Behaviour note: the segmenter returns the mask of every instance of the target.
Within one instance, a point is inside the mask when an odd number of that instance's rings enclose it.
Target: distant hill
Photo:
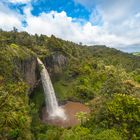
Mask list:
[[[136,52],[134,53],[133,54],[133,55],[140,56],[140,52]]]
[[[140,57],[136,55],[131,55],[133,54],[123,52],[114,48],[110,48],[105,46],[106,45],[94,45],[96,46],[91,46],[90,48],[91,52],[93,55],[95,57],[101,60],[103,60],[106,65],[109,65],[120,66],[126,69],[126,71],[132,71],[136,69],[136,68],[140,68]]]

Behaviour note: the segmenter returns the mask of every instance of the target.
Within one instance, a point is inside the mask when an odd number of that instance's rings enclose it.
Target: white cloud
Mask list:
[[[26,14],[26,19],[28,26],[26,27],[26,31],[30,33],[35,34],[36,33],[49,35],[49,36],[53,34],[56,36],[64,39],[73,41],[78,43],[80,42],[84,42],[82,43],[90,45],[95,44],[105,44],[111,46],[113,46],[124,43],[125,39],[126,38],[120,37],[119,37],[113,34],[109,34],[105,27],[94,26],[89,22],[88,22],[83,25],[80,24],[80,22],[73,22],[73,20],[72,18],[67,16],[67,15],[64,11],[60,13],[54,12],[56,11],[52,11],[49,13],[43,13],[36,17],[36,16],[31,15],[29,8],[28,10],[27,8],[25,12]]]
[[[31,14],[31,7],[25,7],[24,14],[25,15],[21,15],[2,4],[0,4],[0,28],[4,29],[5,30],[11,30],[14,26],[18,28],[20,30],[24,30],[32,34],[44,34],[49,36],[53,34],[58,37],[67,40],[73,41],[77,43],[81,42],[84,44],[90,45],[97,44],[104,44],[108,46],[126,50],[127,46],[128,46],[135,49],[135,48],[139,48],[140,40],[139,41],[140,31],[140,12],[136,10],[137,11],[127,14],[128,11],[131,10],[131,6],[129,4],[124,8],[125,10],[123,11],[123,2],[121,6],[120,4],[120,10],[118,7],[118,3],[113,5],[115,6],[110,6],[110,10],[108,10],[108,5],[104,3],[105,7],[101,8],[102,5],[98,5],[91,15],[90,21],[86,22],[83,23],[85,24],[81,24],[80,19],[73,19],[72,17],[68,17],[65,11],[59,13],[55,11],[51,11],[48,13],[40,13],[40,15],[39,16],[35,16]],[[22,27],[22,23],[21,23],[24,18],[27,23],[27,27]],[[103,24],[98,24],[102,19]],[[93,23],[97,22],[96,27]],[[89,2],[91,7],[92,3],[90,2]],[[132,2],[131,5],[133,5]],[[114,7],[115,9],[112,8]]]
[[[12,29],[14,28],[12,27],[15,27],[21,30],[22,28],[22,22],[21,24],[22,19],[21,15],[13,11],[1,3],[0,4],[0,10],[1,8],[0,13],[0,28],[5,29],[3,30],[8,30],[8,31]]]
[[[105,0],[107,1],[101,0],[75,0],[76,3],[79,3],[83,5],[87,8],[91,10],[92,10],[92,12],[90,20],[92,23],[97,22],[99,23],[102,22],[102,26],[101,28],[106,31],[110,36],[112,35],[117,39],[114,39],[118,41],[112,41],[112,39],[109,41],[111,41],[113,46],[117,48],[118,46],[122,48],[125,47],[127,46],[125,45],[130,45],[134,48],[135,44],[140,44],[139,35],[140,37],[140,5],[140,1],[138,0],[126,0],[128,1],[122,0],[116,0],[118,1],[112,0]]]
[[[27,3],[31,1],[29,0],[8,0],[9,2],[14,3]]]

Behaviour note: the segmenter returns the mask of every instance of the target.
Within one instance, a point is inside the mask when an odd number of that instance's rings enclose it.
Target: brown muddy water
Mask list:
[[[49,118],[45,107],[42,108],[42,113],[41,117],[42,116],[41,118],[43,122],[43,123],[47,123],[53,125],[64,127],[69,127],[74,126],[80,123],[81,122],[77,119],[76,114],[79,112],[84,112],[88,114],[90,113],[90,109],[85,105],[81,103],[77,102],[70,102],[70,101],[65,104],[66,105],[60,106],[64,109],[67,119],[65,120],[63,120],[59,118]]]

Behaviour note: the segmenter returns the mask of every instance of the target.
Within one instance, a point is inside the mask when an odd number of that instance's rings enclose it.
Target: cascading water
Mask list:
[[[47,111],[50,119],[52,119],[58,117],[64,120],[66,119],[66,117],[63,109],[62,108],[58,106],[58,104],[55,94],[53,86],[47,70],[42,62],[38,57],[37,59],[38,63],[40,66],[41,71],[40,72],[42,82],[45,95],[45,99]]]

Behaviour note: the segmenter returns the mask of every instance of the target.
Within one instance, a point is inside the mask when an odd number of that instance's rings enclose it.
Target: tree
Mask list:
[[[130,139],[134,140],[139,138],[140,136],[140,108],[139,110],[140,104],[140,100],[132,96],[123,94],[118,94],[114,95],[112,100],[108,101],[106,101],[106,104],[104,104],[98,113],[95,115],[96,119],[92,120],[99,124],[103,127],[108,128],[114,128],[119,131],[123,135],[125,139]]]
[[[81,112],[83,111],[79,112],[76,114],[77,119],[80,121],[81,125],[84,124],[85,121],[88,120],[88,117],[86,112]]]
[[[103,130],[103,131],[99,133],[94,136],[94,140],[123,140],[118,132],[114,129],[106,129],[108,130]]]

